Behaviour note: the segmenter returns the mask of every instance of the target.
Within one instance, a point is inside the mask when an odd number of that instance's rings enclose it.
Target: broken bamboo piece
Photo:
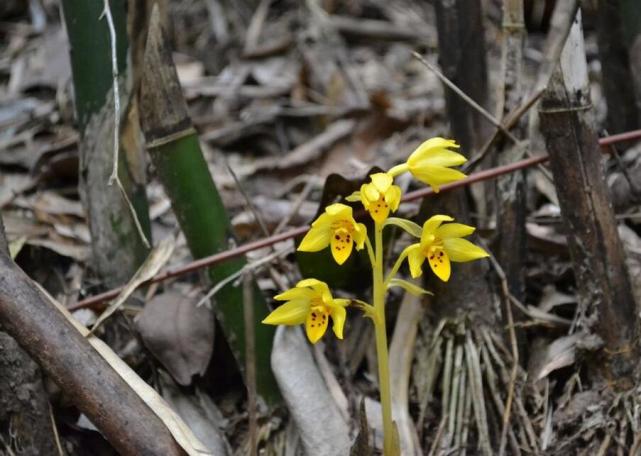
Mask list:
[[[598,364],[602,378],[629,387],[637,359],[635,305],[625,264],[623,251],[617,230],[617,223],[609,198],[594,123],[594,117],[591,103],[586,59],[579,11],[561,56],[560,64],[554,73],[542,98],[539,110],[541,125],[549,155],[575,273],[579,299],[579,328],[590,334],[597,334],[603,347],[596,346],[596,355],[603,361]]]
[[[140,90],[140,115],[148,150],[157,173],[171,201],[172,207],[194,258],[201,258],[226,250],[235,243],[226,211],[201,150],[198,137],[189,116],[169,47],[162,31],[159,11],[154,7],[150,23]],[[279,399],[278,389],[270,367],[270,356],[274,331],[273,327],[261,324],[269,311],[263,296],[257,288],[253,294],[257,394],[268,403],[273,403]],[[245,347],[242,287],[231,283],[218,290],[214,310],[239,367],[244,371]],[[244,257],[238,257],[230,261],[213,265],[208,269],[209,277],[214,284],[239,271],[246,263]]]

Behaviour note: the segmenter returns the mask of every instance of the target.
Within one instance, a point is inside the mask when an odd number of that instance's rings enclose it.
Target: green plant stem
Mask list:
[[[383,251],[382,232],[383,228],[382,224],[375,223],[375,262],[373,265],[373,303],[376,314],[375,325],[375,331],[378,365],[380,397],[382,409],[384,438],[384,455],[389,456],[393,455],[394,430],[391,409],[390,381],[387,339],[385,316],[385,300],[386,290],[383,278]]]
[[[398,271],[403,262],[408,255],[408,250],[406,247],[401,253],[387,276],[384,281],[384,286],[386,290],[390,282],[394,277]]]

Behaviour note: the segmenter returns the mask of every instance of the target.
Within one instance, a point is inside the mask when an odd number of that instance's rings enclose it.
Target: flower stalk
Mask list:
[[[392,418],[392,413],[388,349],[385,313],[385,304],[386,286],[383,277],[383,247],[382,236],[383,226],[379,223],[375,223],[375,262],[373,266],[373,303],[376,315],[376,319],[374,321],[378,368],[380,399],[382,409],[384,438],[384,455],[386,456],[395,454],[394,445],[394,424]]]

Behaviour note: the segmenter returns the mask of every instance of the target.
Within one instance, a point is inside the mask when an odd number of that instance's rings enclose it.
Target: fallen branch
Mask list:
[[[80,411],[92,421],[119,453],[127,455],[161,454],[166,455],[180,455],[185,454],[160,419],[109,365],[106,361],[60,311],[52,305],[26,274],[4,253],[0,252],[0,324],[29,354],[69,397]]]

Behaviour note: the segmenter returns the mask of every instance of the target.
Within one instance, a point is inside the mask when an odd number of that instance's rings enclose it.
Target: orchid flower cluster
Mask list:
[[[428,292],[416,284],[396,276],[406,258],[412,278],[421,277],[426,260],[432,272],[441,280],[447,283],[451,274],[451,262],[466,262],[489,256],[485,251],[464,238],[475,231],[474,227],[455,222],[452,217],[440,214],[432,216],[421,226],[409,220],[389,216],[398,210],[402,197],[401,188],[394,184],[394,178],[407,171],[416,179],[432,187],[435,192],[439,192],[440,186],[465,178],[465,174],[453,168],[466,162],[466,157],[455,151],[460,146],[453,140],[436,137],[423,142],[409,157],[406,162],[393,167],[388,171],[369,175],[370,182],[363,184],[359,190],[346,198],[350,202],[360,202],[374,221],[373,245],[365,225],[356,221],[351,207],[340,203],[332,204],[316,219],[298,247],[299,251],[316,252],[329,247],[336,263],[342,266],[354,251],[366,248],[373,272],[373,289],[372,304],[359,300],[334,298],[327,284],[312,277],[298,282],[295,287],[275,296],[276,300],[285,302],[264,319],[262,323],[276,325],[304,325],[309,342],[316,343],[324,336],[331,318],[333,331],[337,338],[342,339],[346,317],[346,306],[357,307],[374,322],[375,328],[384,431],[384,452],[386,456],[396,454],[391,408],[385,311],[385,296],[389,288],[399,286],[413,294],[420,295]],[[384,274],[382,232],[386,226],[398,226],[417,240],[403,250],[389,272]]]

